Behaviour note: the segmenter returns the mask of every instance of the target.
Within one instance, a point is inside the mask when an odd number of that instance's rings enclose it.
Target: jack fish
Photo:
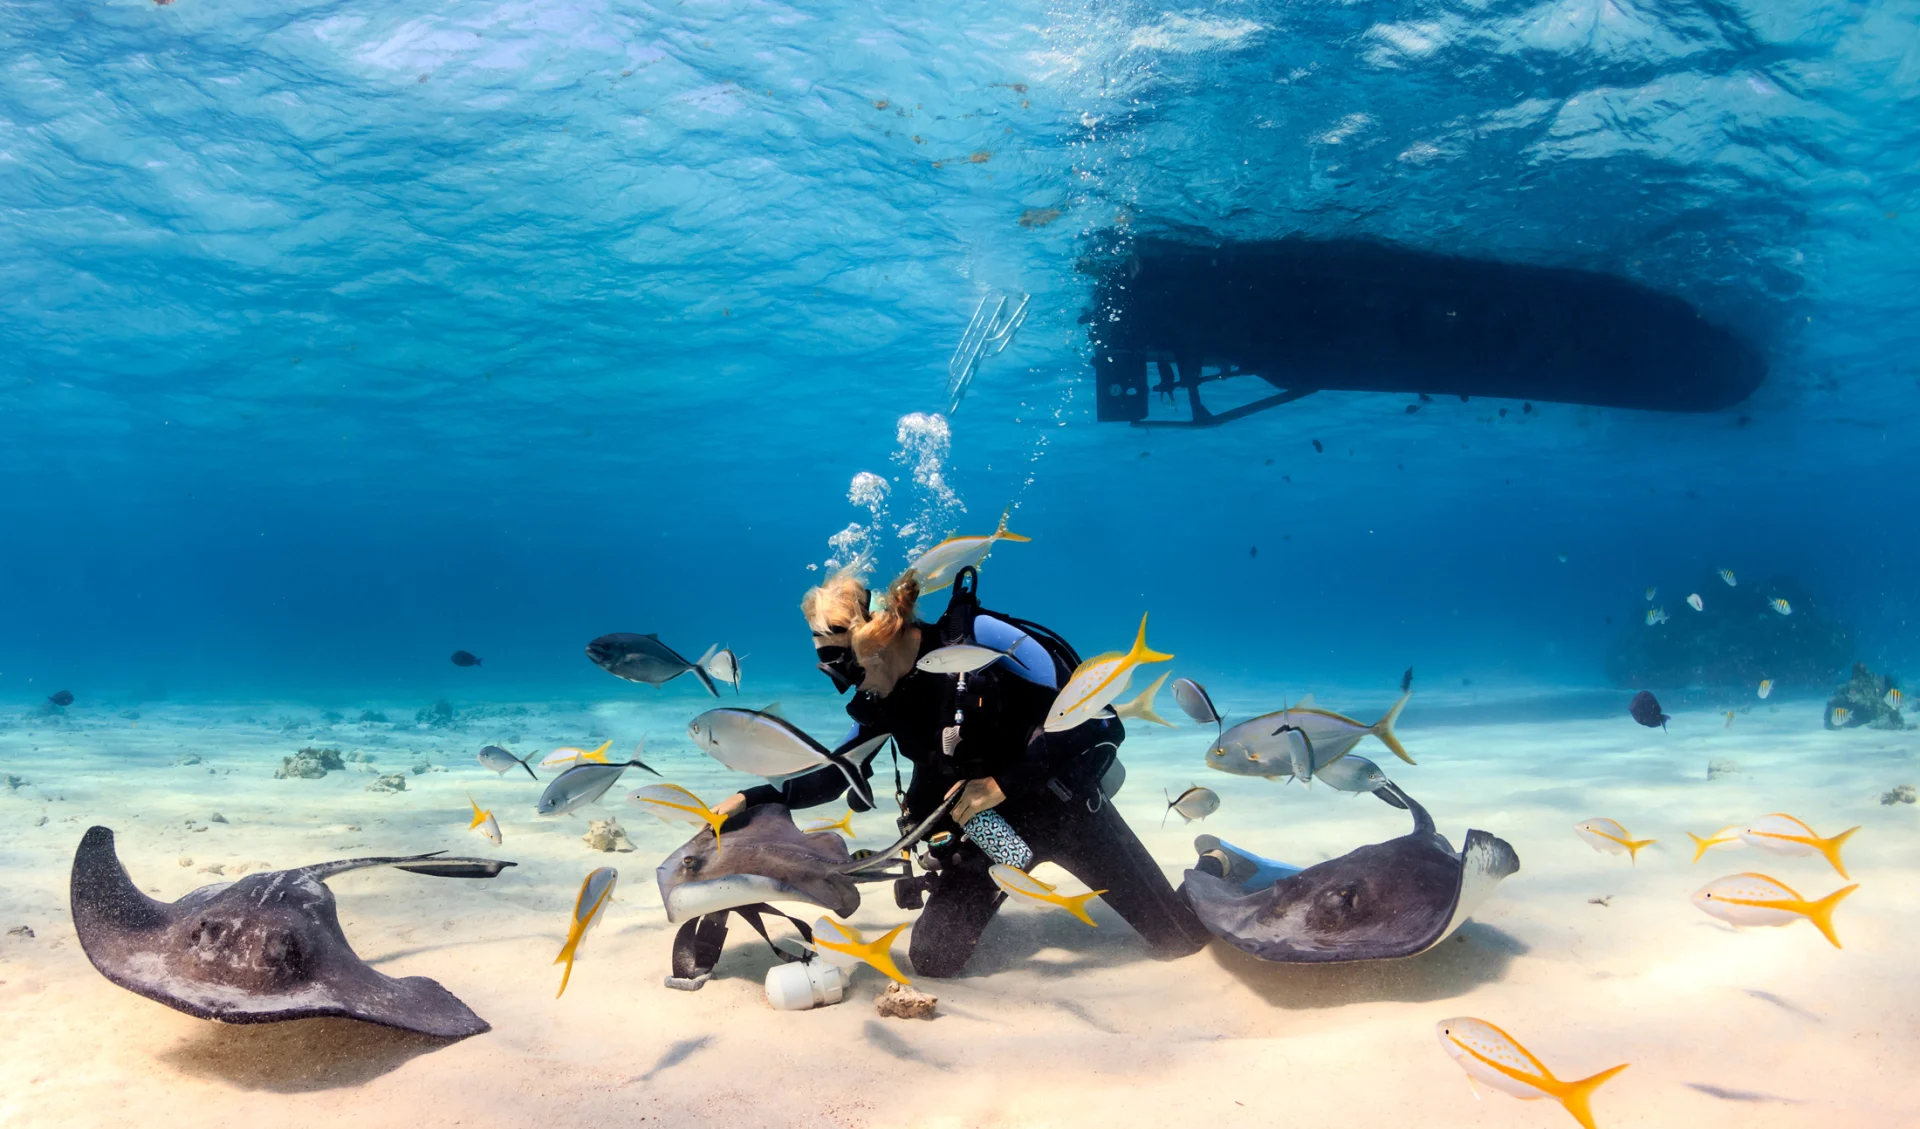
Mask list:
[[[688,734],[697,747],[731,769],[775,780],[830,766],[838,769],[865,806],[873,806],[872,792],[860,769],[890,736],[884,733],[844,753],[832,751],[772,711],[722,707],[698,715],[689,725]]]

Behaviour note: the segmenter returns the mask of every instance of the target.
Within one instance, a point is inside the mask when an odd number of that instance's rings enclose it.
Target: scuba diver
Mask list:
[[[916,619],[921,582],[911,568],[894,581],[877,607],[860,576],[846,570],[807,592],[800,607],[812,631],[819,666],[840,693],[855,691],[846,708],[855,725],[839,752],[886,733],[912,765],[911,782],[901,789],[896,759],[895,776],[903,833],[924,822],[926,877],[901,879],[895,896],[903,908],[916,908],[924,891],[925,909],[912,931],[909,954],[918,975],[941,978],[959,975],[1004,896],[988,874],[996,856],[1059,864],[1100,896],[1147,941],[1156,959],[1171,959],[1197,952],[1211,936],[1109,801],[1124,775],[1116,759],[1124,727],[1110,715],[1055,734],[1041,728],[1052,702],[1080,659],[1068,643],[1041,625],[981,610],[976,596],[977,574],[969,567],[955,579],[948,609],[935,624]],[[832,801],[849,788],[841,772],[820,771],[736,793],[714,808],[728,817],[760,804],[775,803],[797,810]],[[923,655],[960,642],[1005,651],[1007,658],[961,676],[916,669]],[[854,810],[868,810],[856,794],[847,795]],[[870,781],[872,761],[860,767]]]

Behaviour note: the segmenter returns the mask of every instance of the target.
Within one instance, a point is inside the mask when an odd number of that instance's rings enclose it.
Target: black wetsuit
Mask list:
[[[1077,743],[1106,739],[1105,735],[1047,734],[1040,729],[1056,691],[1015,676],[969,676],[960,744],[952,757],[942,754],[941,735],[954,716],[956,679],[913,670],[885,697],[858,691],[846,707],[858,728],[843,749],[881,733],[891,733],[913,769],[904,804],[910,823],[935,809],[955,782],[992,776],[1008,798],[996,808],[1034,852],[1034,862],[1053,861],[1091,888],[1148,942],[1157,958],[1168,959],[1190,954],[1205,945],[1210,935],[1093,781],[1076,779],[1071,767]],[[948,847],[934,851],[942,866],[930,879],[928,903],[912,932],[909,955],[917,974],[934,977],[958,976],[1003,897],[987,873],[992,861],[945,819],[929,833],[953,832]],[[789,781],[783,786],[762,785],[745,792],[748,803],[778,802],[796,810],[831,801],[848,788],[838,771],[819,771]],[[939,631],[923,623],[920,655],[940,646]]]

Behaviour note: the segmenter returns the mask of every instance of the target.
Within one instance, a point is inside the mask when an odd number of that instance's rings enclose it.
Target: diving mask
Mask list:
[[[858,686],[864,677],[864,670],[857,660],[850,646],[829,645],[816,648],[817,667],[830,678],[837,693],[843,693]]]

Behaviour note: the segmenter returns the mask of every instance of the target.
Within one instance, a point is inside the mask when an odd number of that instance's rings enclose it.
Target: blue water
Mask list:
[[[889,525],[920,510],[895,436],[901,416],[943,410],[946,359],[982,294],[1032,292],[1030,319],[953,416],[941,472],[964,506],[950,527],[984,533],[1007,504],[1032,544],[1002,551],[986,574],[988,603],[1047,621],[1090,650],[1119,644],[1146,610],[1157,642],[1218,673],[1389,686],[1407,664],[1433,678],[1597,685],[1605,641],[1639,614],[1645,584],[1679,595],[1715,568],[1796,578],[1851,623],[1875,667],[1914,660],[1915,267],[1917,4],[1673,3],[1004,6],[964,15],[945,5],[402,5],[17,3],[0,22],[0,470],[1,698],[29,704],[56,687],[88,696],[589,695],[616,691],[579,651],[604,630],[656,631],[690,653],[724,641],[773,682],[804,680],[812,660],[794,606],[837,531],[867,515],[845,499],[857,472],[897,477]],[[1082,313],[1093,285],[1075,260],[1114,229],[1195,239],[1368,235],[1441,251],[1609,271],[1680,297],[1763,347],[1771,373],[1748,404],[1703,417],[1549,406],[1499,420],[1480,402],[1403,415],[1401,397],[1327,393],[1213,432],[1175,433],[1093,423]],[[887,535],[878,568],[899,568],[913,539]],[[455,647],[482,655],[480,671],[449,666]]]

